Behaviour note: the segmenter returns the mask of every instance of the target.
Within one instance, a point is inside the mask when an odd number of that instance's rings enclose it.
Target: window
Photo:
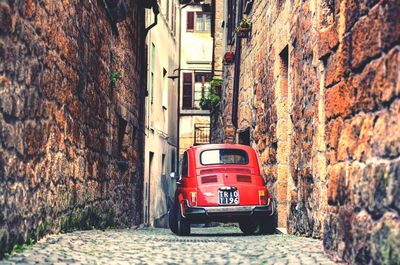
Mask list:
[[[202,97],[206,96],[208,92],[209,84],[212,78],[212,75],[208,73],[195,73],[193,81],[193,73],[183,73],[183,109],[200,109],[200,102]]]
[[[193,31],[200,32],[210,32],[211,28],[211,13],[199,12],[187,12],[187,31],[190,32],[195,32]]]
[[[171,155],[171,172],[175,172],[176,165],[174,164],[176,163],[175,160],[175,151],[173,148]]]
[[[162,169],[162,175],[164,175],[165,177],[166,173],[165,159],[166,155],[164,154],[162,154],[162,166],[161,171]]]
[[[239,144],[241,144],[249,146],[251,145],[250,130],[248,127],[247,129],[239,133]]]
[[[226,164],[248,164],[248,161],[249,162],[247,153],[243,150],[237,149],[217,149],[215,150],[210,150],[204,151],[200,154],[201,164],[205,165]]]
[[[210,32],[211,28],[211,14],[209,13],[196,13],[196,31],[199,32]]]
[[[187,177],[188,175],[188,159],[187,152],[185,152],[183,156],[182,165],[181,177]]]
[[[201,98],[207,96],[209,85],[210,80],[211,82],[212,77],[213,76],[207,73],[197,73],[195,74],[194,95],[194,108],[200,108],[200,104]]]

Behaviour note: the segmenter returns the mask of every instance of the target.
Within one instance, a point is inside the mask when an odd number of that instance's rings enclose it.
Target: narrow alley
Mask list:
[[[0,264],[364,264],[400,264],[400,5],[398,0],[0,0]]]

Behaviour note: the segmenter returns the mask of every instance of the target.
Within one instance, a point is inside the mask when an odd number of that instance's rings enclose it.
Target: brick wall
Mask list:
[[[242,45],[240,71],[238,125],[237,132],[249,127],[251,134],[251,143],[260,155],[265,177],[278,202],[279,226],[287,227],[290,233],[322,238],[326,251],[351,263],[366,264],[372,261],[378,263],[395,264],[400,262],[399,249],[399,208],[400,124],[400,54],[400,22],[398,18],[400,11],[398,3],[392,0],[372,1],[297,0],[291,1],[255,1],[249,17],[253,24],[251,35],[246,39],[241,40]],[[232,90],[232,65],[224,68],[226,95]],[[231,101],[225,100],[220,109],[222,117],[231,116]],[[213,130],[222,130],[227,126],[222,122]]]
[[[16,243],[39,238],[48,232],[67,231],[76,228],[82,229],[113,226],[125,227],[140,223],[141,217],[142,176],[139,150],[142,136],[139,132],[139,93],[141,64],[138,56],[143,34],[143,10],[131,1],[127,1],[127,18],[116,26],[108,15],[102,1],[83,0],[79,1],[10,1],[0,1],[0,257]]]

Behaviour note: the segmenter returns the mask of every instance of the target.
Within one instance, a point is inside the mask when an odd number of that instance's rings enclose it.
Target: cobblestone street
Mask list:
[[[1,265],[12,264],[335,264],[324,255],[322,248],[322,242],[314,239],[278,234],[266,236],[243,236],[237,227],[216,227],[212,228],[192,228],[193,235],[189,237],[180,237],[173,235],[168,229],[163,229],[113,230],[102,231],[96,230],[49,236],[43,239],[20,255],[12,257],[7,261],[0,261]]]

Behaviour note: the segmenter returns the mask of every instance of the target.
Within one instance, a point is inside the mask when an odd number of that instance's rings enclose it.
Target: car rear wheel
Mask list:
[[[190,235],[191,229],[190,223],[186,221],[184,217],[182,216],[180,207],[178,207],[177,225],[177,234],[180,236],[186,236]]]
[[[269,234],[274,234],[276,230],[277,225],[276,224],[276,218],[273,217],[275,216],[269,216],[271,217],[266,217],[262,219],[259,225],[259,230],[260,234],[266,235]]]
[[[274,234],[276,231],[277,224],[277,220],[276,201],[274,200],[272,201],[273,205],[274,213],[270,216],[265,217],[260,220],[259,229],[260,234]]]
[[[246,235],[250,235],[254,233],[256,231],[258,224],[256,222],[252,221],[243,221],[245,222],[240,222],[239,225],[240,230]]]
[[[177,215],[178,217],[177,211],[177,207],[174,205],[170,208],[169,213],[169,227],[171,231],[175,234],[178,234],[178,224]]]

